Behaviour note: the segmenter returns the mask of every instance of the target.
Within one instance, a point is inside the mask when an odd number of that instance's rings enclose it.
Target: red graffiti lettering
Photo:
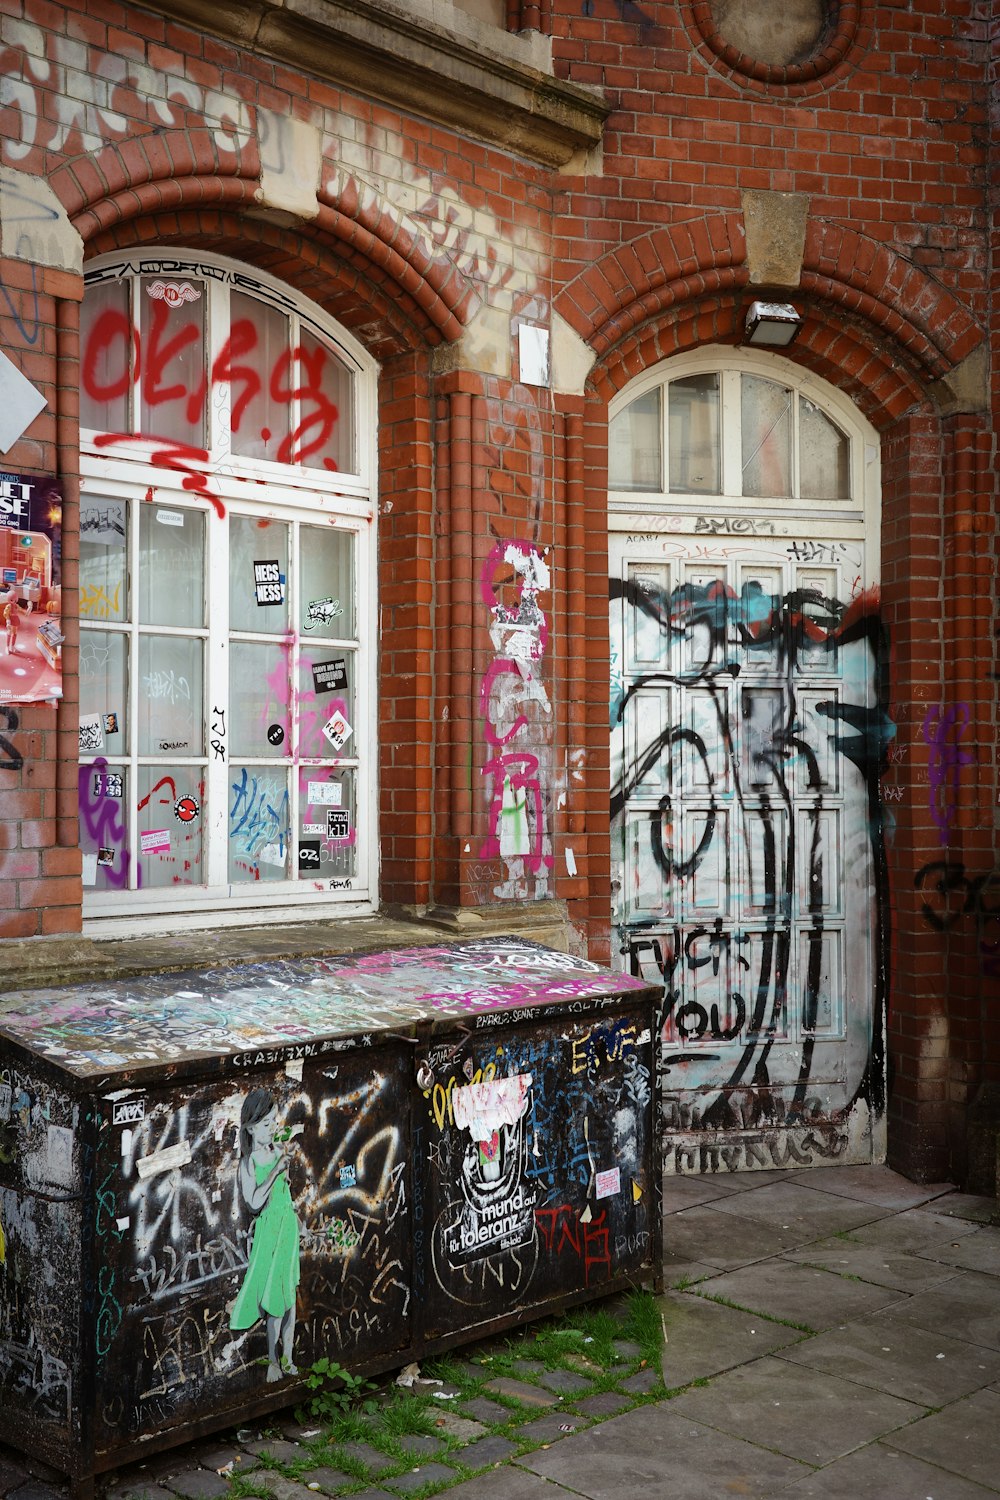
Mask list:
[[[133,343],[133,331],[126,314],[114,309],[106,309],[96,320],[91,331],[83,354],[81,380],[85,391],[93,400],[101,402],[116,400],[127,392],[133,377],[129,364],[129,356]],[[102,356],[110,360],[111,352],[120,341],[121,347],[121,371],[103,382],[98,379],[97,369]],[[133,355],[134,370],[138,373],[140,354],[136,339]]]

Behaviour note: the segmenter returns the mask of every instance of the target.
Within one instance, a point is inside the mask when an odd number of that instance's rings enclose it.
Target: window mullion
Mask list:
[[[301,618],[299,594],[300,521],[293,517],[290,526],[288,544],[288,577],[286,583],[289,629],[288,669],[290,674],[289,689],[289,770],[291,783],[289,794],[290,821],[289,826],[288,879],[298,881],[299,808],[300,718],[299,694],[300,676],[299,668],[300,644],[297,623]]]
[[[729,369],[722,371],[721,394],[722,493],[728,497],[740,497],[742,493],[742,429],[740,375],[739,371]]]
[[[139,732],[139,630],[138,607],[139,551],[139,522],[138,503],[129,500],[127,507],[128,571],[126,595],[128,602],[128,617],[126,626],[128,675],[127,683],[129,740],[128,745],[128,763],[127,846],[132,852],[129,873],[129,889],[137,890],[140,859],[138,793],[139,789],[138,760]]]
[[[208,425],[207,438],[210,454],[220,463],[228,459],[232,450],[231,425],[231,386],[228,380],[214,381],[213,376],[217,359],[229,340],[230,295],[228,286],[213,282],[206,282],[209,305],[209,316],[207,321],[206,338]]]
[[[207,843],[207,885],[218,888],[226,884],[228,876],[228,831],[229,765],[228,748],[230,725],[229,682],[229,594],[228,521],[210,512],[206,550],[208,617],[207,666],[206,673],[208,718],[206,783],[207,819],[205,831]]]

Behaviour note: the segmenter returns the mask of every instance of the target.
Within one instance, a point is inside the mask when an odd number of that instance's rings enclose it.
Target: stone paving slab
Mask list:
[[[304,1473],[301,1477],[301,1483],[308,1488],[315,1484],[326,1494],[333,1495],[342,1487],[356,1483],[355,1478],[328,1466],[321,1466]]]
[[[847,1230],[889,1215],[893,1210],[874,1204],[864,1204],[845,1197],[837,1197],[800,1183],[785,1181],[770,1184],[756,1192],[719,1199],[712,1206],[714,1212],[756,1219],[776,1231],[793,1232],[815,1238],[827,1237],[839,1230]]]
[[[944,1406],[1000,1377],[1000,1353],[917,1328],[886,1313],[864,1322],[828,1331],[781,1350],[780,1358],[847,1379],[925,1406]]]
[[[806,1239],[817,1238],[812,1233],[785,1228],[751,1218],[720,1211],[721,1200],[715,1204],[694,1207],[675,1214],[664,1221],[666,1274],[673,1280],[677,1279],[668,1257],[705,1264],[714,1270],[734,1268],[798,1246]],[[745,1196],[734,1196],[724,1201],[740,1206],[747,1202]]]
[[[801,1370],[779,1357],[769,1356],[718,1377],[708,1387],[691,1389],[671,1402],[671,1411],[794,1458],[817,1466],[831,1461],[924,1415],[927,1408],[817,1371],[804,1380]]]
[[[455,1478],[455,1470],[445,1465],[432,1461],[395,1477],[390,1481],[385,1481],[394,1489],[408,1494],[431,1483],[445,1483]]]
[[[736,1191],[727,1180],[714,1175],[701,1177],[665,1176],[663,1184],[663,1213],[669,1215],[688,1207],[705,1204]]]
[[[945,1197],[936,1201],[931,1206],[935,1212],[948,1217],[956,1217],[962,1220],[986,1224],[991,1222],[997,1207],[996,1199],[954,1191]]]
[[[528,1406],[543,1407],[558,1405],[559,1397],[536,1386],[506,1377],[498,1377],[486,1383],[485,1389],[510,1397]]]
[[[933,1332],[938,1332],[995,1350],[1000,1349],[1000,1279],[964,1271],[939,1286],[931,1296],[910,1298],[893,1310],[893,1317]]]
[[[780,1500],[911,1500],[990,1500],[996,1493],[909,1455],[886,1448],[882,1443],[875,1443],[799,1480],[780,1492]]]
[[[994,1491],[1000,1486],[1000,1466],[998,1462],[998,1433],[1000,1429],[1000,1393],[983,1389],[930,1415],[886,1439],[887,1445],[932,1462]]]
[[[354,1440],[335,1445],[335,1452],[342,1454],[361,1464],[370,1470],[376,1475],[393,1466],[393,1460],[371,1445],[362,1441]]]
[[[976,1232],[979,1226],[973,1221],[965,1221],[930,1211],[935,1207],[933,1203],[924,1208],[917,1208],[858,1227],[850,1231],[853,1239],[905,1253],[922,1254],[937,1244],[956,1242],[965,1236]]]
[[[974,1270],[986,1274],[1000,1277],[1000,1226],[986,1226],[964,1235],[957,1241],[941,1241],[923,1253],[935,1262],[962,1269]]]
[[[505,1423],[510,1420],[512,1413],[500,1403],[493,1401],[486,1397],[478,1397],[462,1402],[462,1411],[470,1414],[481,1423]]]
[[[883,1164],[819,1167],[789,1174],[785,1180],[858,1201],[877,1204],[898,1212],[955,1192],[951,1183],[920,1184],[913,1182]]]
[[[785,1253],[785,1258],[804,1264],[819,1266],[841,1276],[855,1276],[867,1282],[904,1292],[924,1293],[956,1273],[954,1269],[937,1261],[851,1240],[829,1239],[801,1246]]]
[[[436,1436],[421,1434],[408,1434],[399,1438],[399,1443],[405,1452],[411,1455],[422,1456],[429,1456],[440,1452],[445,1443],[444,1439]]]
[[[685,1418],[673,1404],[643,1407],[587,1430],[566,1443],[521,1458],[520,1465],[590,1500],[622,1500],[622,1496],[681,1497],[685,1500],[717,1500],[724,1495],[774,1495],[801,1473],[801,1466],[789,1458]],[[458,1490],[451,1493],[463,1500],[480,1500]],[[496,1490],[497,1500],[508,1500],[503,1491]],[[538,1500],[550,1500],[546,1492],[537,1492]],[[537,1500],[534,1491],[525,1500]]]
[[[596,1418],[605,1418],[619,1413],[630,1408],[632,1403],[629,1398],[610,1391],[606,1391],[587,1396],[580,1400],[574,1400],[573,1405],[575,1410],[589,1417]],[[522,1433],[526,1430],[522,1428]]]
[[[712,1376],[801,1339],[799,1331],[741,1311],[713,1303],[693,1294],[666,1293],[658,1300],[667,1334],[661,1361],[663,1380],[668,1389],[688,1384],[693,1380]]]
[[[440,1414],[435,1420],[435,1424],[443,1434],[461,1442],[470,1442],[486,1435],[488,1430],[481,1422],[460,1416],[456,1413],[447,1411]],[[504,1420],[511,1414],[504,1411]]]
[[[665,1284],[670,1287],[687,1286],[713,1277],[719,1274],[722,1268],[691,1260],[682,1256],[674,1257],[669,1250],[665,1250],[663,1264]]]
[[[716,1181],[726,1184],[734,1192],[751,1192],[774,1183],[788,1182],[789,1174],[788,1169],[763,1169],[758,1171],[720,1172],[705,1175]]]
[[[566,1490],[516,1466],[508,1466],[501,1470],[495,1470],[459,1484],[447,1492],[448,1500],[571,1500]],[[362,1496],[353,1496],[350,1500],[363,1500]]]
[[[463,1466],[470,1468],[478,1468],[502,1462],[518,1451],[517,1444],[499,1435],[492,1434],[479,1440],[464,1448],[457,1457]]]
[[[588,1421],[570,1412],[548,1413],[535,1419],[520,1428],[521,1435],[538,1445],[556,1442],[589,1425]],[[597,1398],[586,1398],[591,1401]]]
[[[186,1497],[186,1500],[212,1500],[229,1494],[229,1483],[213,1471],[198,1469],[187,1469],[166,1479],[166,1487],[175,1494]]]
[[[782,1258],[759,1263],[716,1278],[700,1290],[761,1314],[803,1325],[816,1332],[851,1319],[871,1314],[901,1300],[898,1292],[860,1282],[850,1281],[824,1270],[802,1265]]]

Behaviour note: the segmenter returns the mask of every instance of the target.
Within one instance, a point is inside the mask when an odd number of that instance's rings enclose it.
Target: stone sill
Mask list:
[[[550,42],[539,34],[512,35],[462,12],[447,0],[145,0],[146,9],[216,36],[247,51],[426,118],[549,167],[564,167],[575,155],[598,145],[610,108],[598,93],[552,76]]]
[[[427,913],[398,909],[363,918],[302,922],[294,924],[205,929],[155,937],[142,936],[102,940],[82,936],[15,940],[3,943],[4,991],[0,998],[0,1014],[17,1007],[19,991],[125,979],[145,974],[235,967],[266,960],[328,957],[505,935],[520,936],[562,951],[569,951],[571,931],[564,903],[553,901],[508,904],[503,907],[464,909],[437,908]]]

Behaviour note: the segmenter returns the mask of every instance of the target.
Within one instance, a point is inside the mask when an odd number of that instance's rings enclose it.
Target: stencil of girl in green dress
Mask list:
[[[248,1267],[230,1315],[229,1329],[238,1331],[250,1328],[262,1317],[266,1319],[268,1356],[267,1382],[298,1373],[292,1359],[299,1266],[299,1227],[288,1183],[288,1143],[295,1127],[277,1130],[277,1104],[268,1089],[258,1088],[251,1091],[243,1103],[240,1122],[240,1163],[237,1175],[242,1196],[255,1218],[252,1226]]]

